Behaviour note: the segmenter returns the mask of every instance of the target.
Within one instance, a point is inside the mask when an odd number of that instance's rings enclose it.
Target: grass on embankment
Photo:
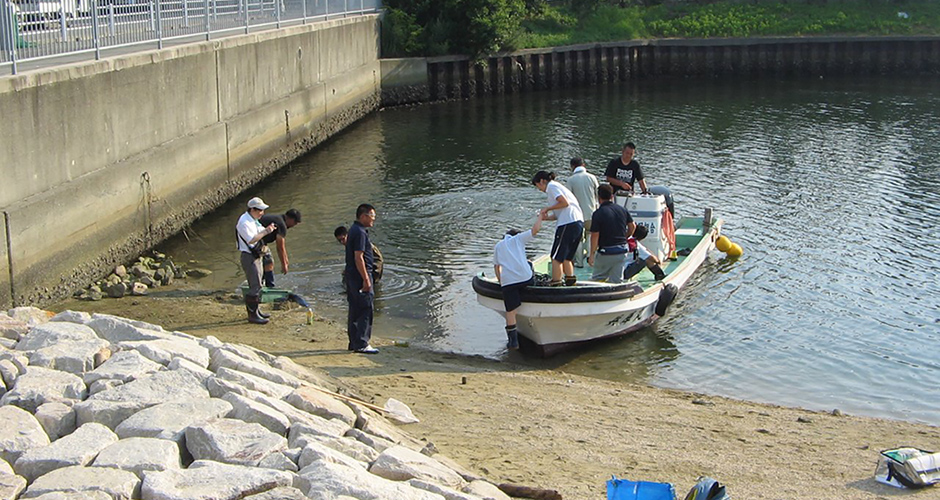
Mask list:
[[[632,6],[623,8],[605,4],[588,13],[576,13],[564,7],[547,4],[541,16],[523,21],[522,31],[513,43],[516,49],[545,47],[642,38],[707,38],[773,36],[863,35],[909,35],[940,34],[940,2],[932,1],[887,2],[874,0],[847,0],[840,3],[814,4],[799,3],[777,4],[747,4],[723,2],[706,5],[660,5],[649,7]]]

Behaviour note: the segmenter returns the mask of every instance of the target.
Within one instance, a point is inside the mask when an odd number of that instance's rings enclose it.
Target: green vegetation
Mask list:
[[[928,0],[793,0],[780,2],[760,0],[741,1],[677,0],[569,0],[548,3],[543,0],[389,0],[383,24],[383,56],[390,57],[466,54],[476,56],[498,51],[644,38],[707,38],[773,36],[940,34],[940,2]]]

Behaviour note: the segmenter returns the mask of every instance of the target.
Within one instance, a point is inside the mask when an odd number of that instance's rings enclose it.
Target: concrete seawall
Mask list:
[[[79,284],[99,276],[159,242],[379,106],[378,17],[373,15],[337,20],[183,46],[0,78],[0,115],[6,118],[0,133],[0,206],[4,212],[0,231],[0,305],[42,303],[68,294]]]
[[[382,105],[387,106],[472,97],[478,95],[512,93],[634,80],[656,76],[702,77],[819,76],[890,74],[903,75],[940,73],[940,37],[834,37],[668,40],[640,40],[527,50],[492,56],[476,62],[464,57],[393,59],[382,60]]]

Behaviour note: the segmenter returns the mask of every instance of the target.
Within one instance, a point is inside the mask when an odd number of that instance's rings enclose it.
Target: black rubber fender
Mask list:
[[[678,292],[678,288],[672,284],[666,284],[661,291],[656,305],[655,312],[660,317],[664,316],[668,308],[674,300]]]

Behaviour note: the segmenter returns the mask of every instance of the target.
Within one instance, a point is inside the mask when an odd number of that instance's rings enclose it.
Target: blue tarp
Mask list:
[[[668,483],[660,483],[641,481],[636,482],[624,479],[619,479],[614,476],[607,483],[607,500],[675,500],[675,492],[673,486]]]

